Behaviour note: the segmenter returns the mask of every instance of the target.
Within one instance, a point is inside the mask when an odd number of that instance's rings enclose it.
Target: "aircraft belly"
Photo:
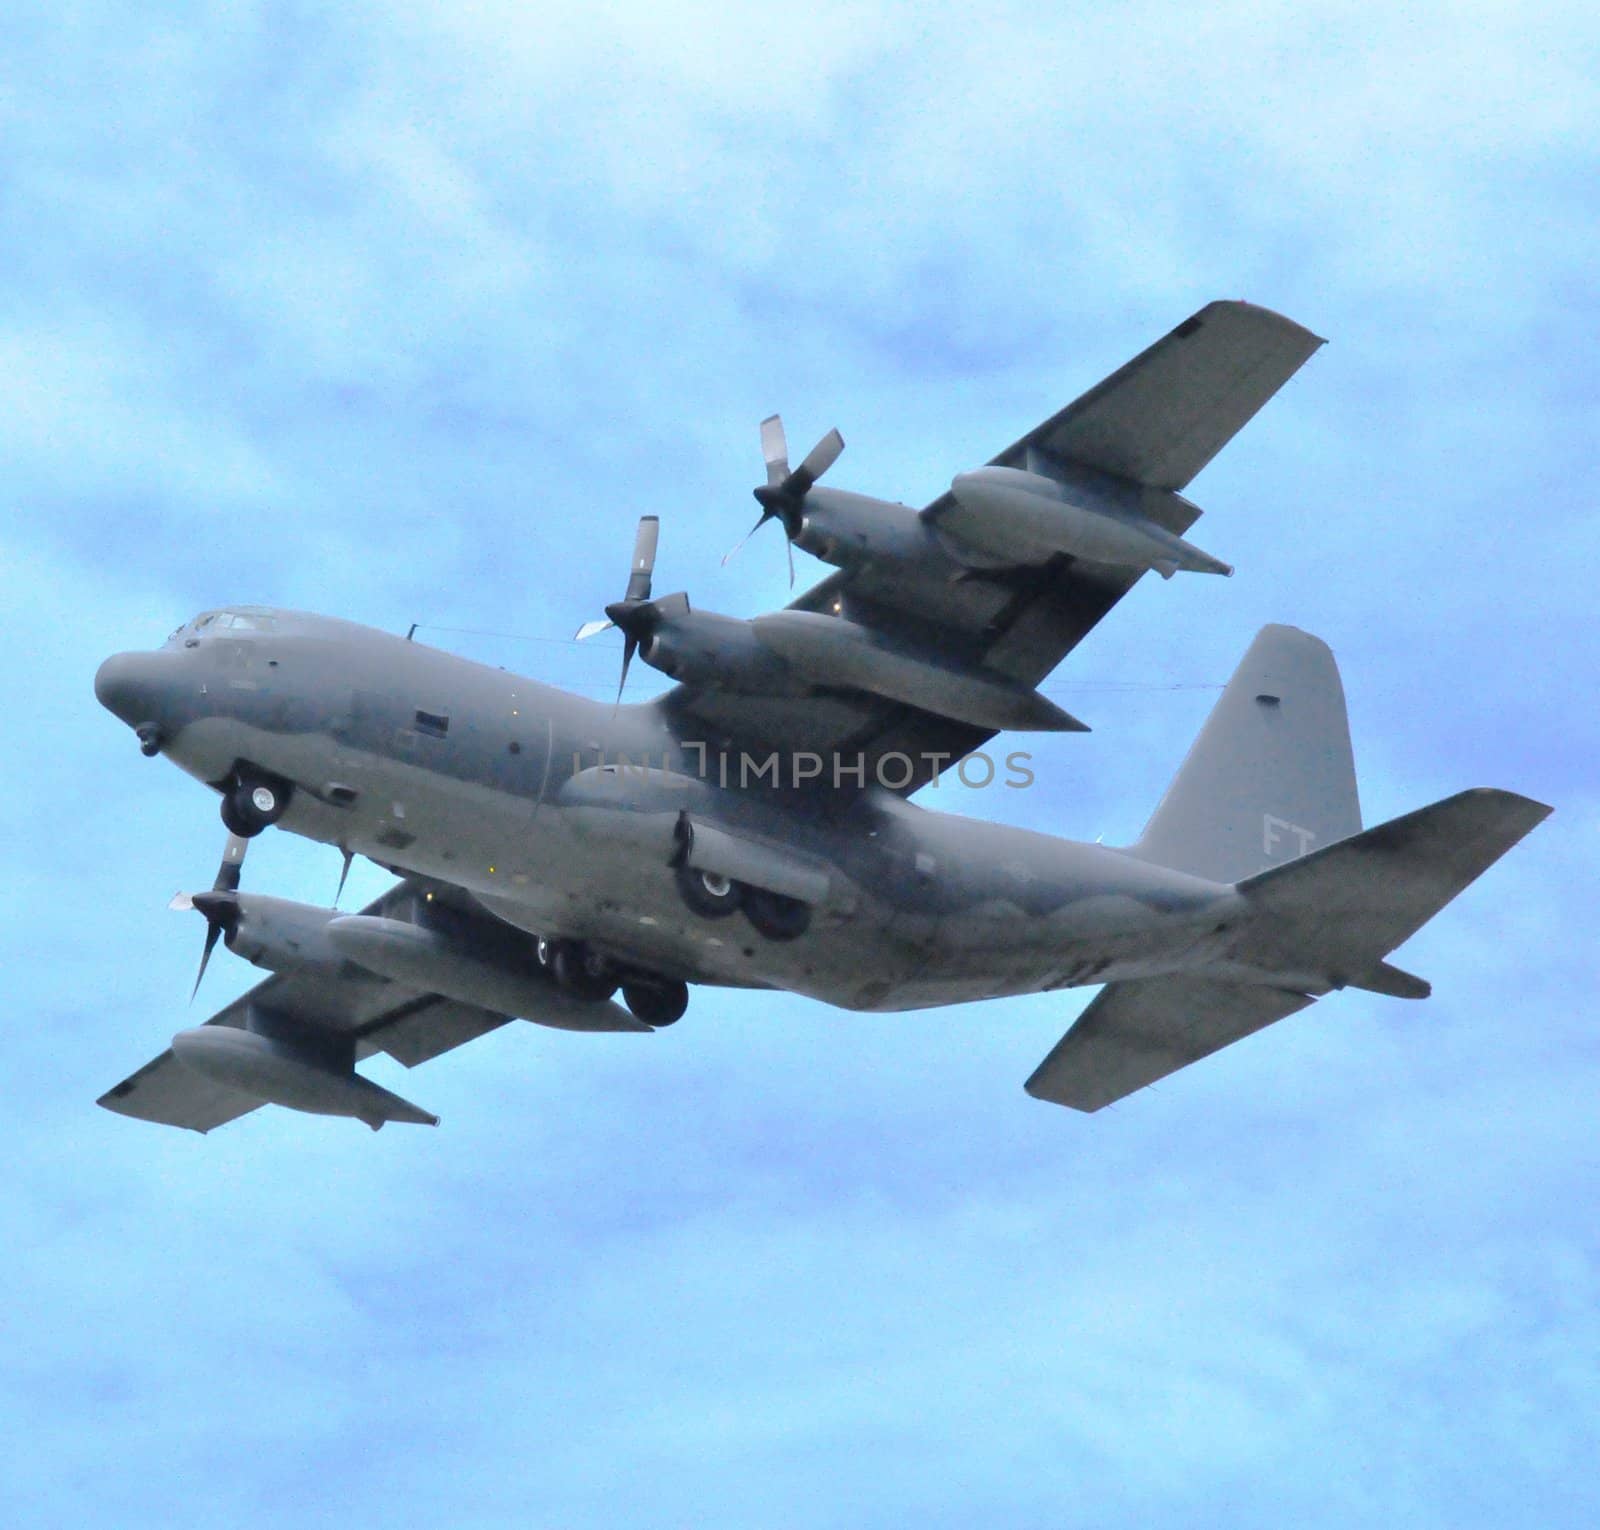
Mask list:
[[[1176,907],[1162,907],[1159,900],[1127,893],[1093,893],[1085,890],[1075,894],[1063,890],[1056,908],[1030,910],[1020,898],[990,897],[943,916],[916,972],[899,984],[884,1008],[911,1009],[1095,984],[1191,969],[1213,959],[1218,945],[1211,932],[1221,906],[1211,899]]]
[[[554,905],[543,909],[522,889],[473,889],[497,915],[535,933],[585,939],[615,957],[698,982],[789,990],[849,1009],[900,1007],[884,1001],[926,962],[926,943],[888,907],[860,897],[814,911],[811,928],[796,941],[774,942],[759,936],[743,915],[712,921],[692,913],[680,898],[671,866],[640,857],[636,850],[561,830],[559,813],[539,820],[538,838],[551,849],[550,862],[560,864],[563,881],[554,891]]]
[[[903,870],[916,860],[916,843],[883,843],[883,858],[849,859],[850,876],[834,864],[836,896],[815,909],[809,932],[791,943],[765,940],[741,916],[709,921],[687,910],[670,869],[670,815],[661,845],[630,842],[538,797],[448,776],[419,762],[363,750],[329,734],[277,734],[231,719],[213,719],[187,727],[171,752],[196,775],[219,780],[240,758],[254,761],[299,783],[282,825],[290,831],[360,853],[386,866],[462,886],[502,917],[533,934],[586,939],[623,961],[693,981],[788,990],[854,1010],[902,1010],[1038,991],[1172,969],[1195,939],[1185,932],[1194,901],[1140,885],[1107,892],[1100,864],[1092,875],[1037,848],[1024,855],[1010,838],[992,860],[980,839],[934,849],[949,881],[930,884]],[[343,807],[328,797],[335,785],[355,794]]]

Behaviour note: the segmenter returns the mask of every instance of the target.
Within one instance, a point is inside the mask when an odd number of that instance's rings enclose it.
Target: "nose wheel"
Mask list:
[[[237,772],[223,792],[221,804],[221,817],[229,832],[245,838],[252,838],[282,817],[288,806],[293,789],[289,784],[252,773]]]

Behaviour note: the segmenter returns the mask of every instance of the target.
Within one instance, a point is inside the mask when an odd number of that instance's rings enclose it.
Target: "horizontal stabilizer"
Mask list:
[[[1300,965],[1367,987],[1373,964],[1406,940],[1549,815],[1552,808],[1509,791],[1481,788],[1460,793],[1240,882],[1238,890],[1261,912],[1275,916],[1271,942]]]
[[[1222,982],[1191,974],[1110,983],[1094,1000],[1026,1082],[1026,1091],[1036,1098],[1088,1112],[1098,1110],[1314,1002],[1311,995],[1279,988]]]
[[[1245,917],[1233,956],[1242,967],[1300,976],[1252,984],[1193,972],[1108,984],[1025,1084],[1036,1097],[1087,1111],[1099,1109],[1311,1003],[1315,997],[1303,989],[1349,986],[1407,999],[1427,998],[1429,984],[1383,959],[1547,817],[1551,808],[1514,793],[1478,788],[1454,796],[1249,878],[1236,889],[1253,911]]]

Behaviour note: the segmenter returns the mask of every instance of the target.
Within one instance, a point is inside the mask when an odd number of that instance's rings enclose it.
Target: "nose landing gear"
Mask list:
[[[276,778],[240,768],[222,790],[221,817],[229,832],[251,839],[282,817],[290,801],[293,786]]]

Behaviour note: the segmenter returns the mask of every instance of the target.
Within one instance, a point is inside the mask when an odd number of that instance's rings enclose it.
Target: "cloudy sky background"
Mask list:
[[[1600,1505],[1600,1260],[1595,1019],[1595,336],[1600,333],[1600,23],[1581,5],[1038,6],[462,5],[14,5],[0,18],[0,643],[15,747],[0,766],[9,1171],[0,1200],[0,1498],[8,1524],[671,1524],[1591,1524]],[[201,930],[164,904],[212,875],[223,837],[211,796],[137,750],[90,692],[96,663],[222,601],[256,600],[351,616],[597,694],[615,682],[616,649],[564,640],[620,588],[636,516],[663,515],[660,582],[739,615],[786,599],[782,550],[770,529],[724,571],[717,560],[753,519],[760,417],[781,407],[799,450],[836,422],[849,442],[837,483],[922,503],[1207,301],[1229,295],[1278,307],[1331,342],[1196,483],[1201,542],[1241,572],[1145,584],[1049,684],[1096,732],[1035,742],[1037,787],[921,799],[1073,836],[1131,839],[1257,626],[1290,620],[1328,639],[1344,670],[1369,822],[1480,783],[1553,802],[1558,814],[1401,953],[1436,989],[1424,1006],[1348,993],[1094,1118],[1033,1103],[1019,1086],[1082,1005],[1070,994],[902,1017],[850,1017],[795,998],[699,995],[682,1025],[652,1040],[511,1028],[410,1075],[383,1059],[368,1071],[444,1117],[437,1133],[262,1111],[206,1139],[114,1118],[91,1103],[183,1026]],[[331,851],[268,834],[251,854],[251,886],[326,902],[339,869]],[[205,1000],[247,987],[250,969],[219,957]]]

